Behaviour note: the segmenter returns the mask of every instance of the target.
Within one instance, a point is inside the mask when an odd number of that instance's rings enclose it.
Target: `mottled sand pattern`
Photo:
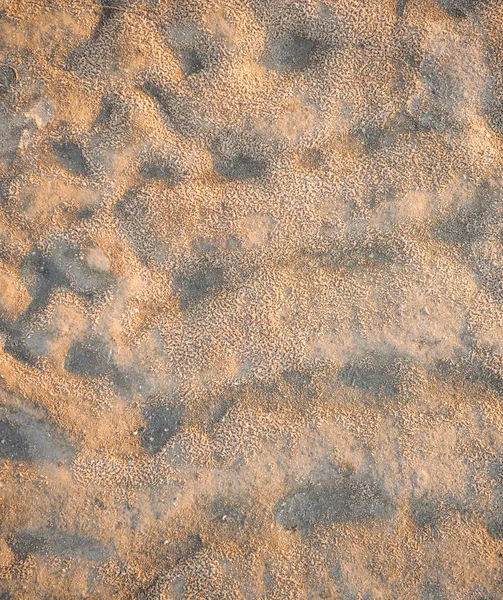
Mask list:
[[[503,591],[503,1],[494,0],[0,0],[0,600],[499,600]]]

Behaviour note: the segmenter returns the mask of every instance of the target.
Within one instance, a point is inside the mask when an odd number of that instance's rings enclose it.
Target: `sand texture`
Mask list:
[[[0,0],[0,600],[502,600],[503,586],[503,1],[495,0]]]

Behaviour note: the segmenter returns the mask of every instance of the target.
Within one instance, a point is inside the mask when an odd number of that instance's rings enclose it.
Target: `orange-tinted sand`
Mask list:
[[[0,0],[0,600],[499,600],[503,594],[503,1],[494,0]]]

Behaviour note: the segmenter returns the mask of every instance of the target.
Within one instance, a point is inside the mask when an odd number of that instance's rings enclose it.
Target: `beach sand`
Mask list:
[[[503,592],[503,2],[491,0],[1,0],[0,9],[0,599],[244,600],[498,600]]]

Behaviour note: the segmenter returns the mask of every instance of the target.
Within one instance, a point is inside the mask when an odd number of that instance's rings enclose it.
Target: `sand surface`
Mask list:
[[[0,0],[0,600],[413,600],[499,600],[503,596],[503,1],[493,0]]]

